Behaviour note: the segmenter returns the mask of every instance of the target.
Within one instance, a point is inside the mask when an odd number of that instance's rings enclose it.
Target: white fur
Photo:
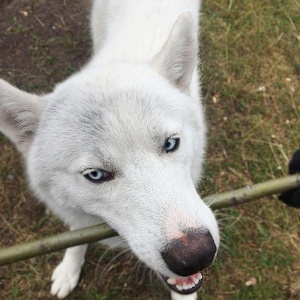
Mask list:
[[[188,295],[181,295],[175,292],[171,291],[171,296],[172,300],[196,300],[197,298],[197,294],[195,293]]]
[[[38,198],[72,229],[85,227],[105,221],[123,237],[136,255],[152,269],[166,276],[177,276],[168,269],[160,254],[170,239],[179,237],[182,226],[209,230],[218,248],[219,242],[218,226],[212,212],[199,197],[195,188],[199,182],[206,141],[206,129],[199,91],[199,83],[197,71],[197,32],[199,0],[94,0],[91,20],[94,54],[88,64],[80,71],[58,85],[52,93],[40,97],[22,92],[0,80],[0,130],[14,142],[26,159],[27,172],[31,187]],[[53,273],[51,294],[63,298],[77,285],[86,250],[86,244],[68,249],[63,260]],[[92,184],[81,174],[88,168],[100,168],[114,173],[114,179],[100,184]],[[165,140],[176,133],[181,139],[180,148],[175,152],[166,154],[163,150]],[[196,293],[184,296],[172,292],[172,300],[196,300]]]

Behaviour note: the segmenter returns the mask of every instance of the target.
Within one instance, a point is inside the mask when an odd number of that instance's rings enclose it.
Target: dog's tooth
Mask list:
[[[193,280],[195,285],[198,284],[199,280],[197,277],[194,277]]]
[[[176,283],[176,279],[174,278],[168,278],[167,280],[168,284],[173,285],[177,284]]]
[[[193,284],[189,284],[188,287],[190,289],[194,287],[194,285]]]
[[[188,284],[184,283],[182,286],[183,290],[185,290],[189,289],[189,288]]]
[[[196,274],[196,278],[200,280],[202,279],[202,274],[199,272],[200,273]]]
[[[181,285],[176,285],[176,288],[181,291],[183,288]]]
[[[200,273],[196,273],[198,274],[195,274],[192,278],[195,284],[195,285],[199,283],[199,282],[202,278],[202,274]]]

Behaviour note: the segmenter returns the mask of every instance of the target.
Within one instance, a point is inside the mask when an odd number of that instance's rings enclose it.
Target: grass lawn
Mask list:
[[[203,96],[209,125],[209,140],[205,175],[198,192],[203,196],[233,189],[287,175],[288,159],[300,144],[300,0],[250,0],[246,1],[224,0],[203,0],[200,42]],[[241,206],[217,211],[222,234],[222,245],[217,260],[205,273],[205,281],[198,298],[207,300],[300,299],[300,210],[291,209],[278,202],[275,196],[258,200]],[[85,63],[90,55],[90,43],[87,14],[88,8],[83,5],[81,0],[50,1],[40,0],[5,0],[0,3],[0,76],[19,87],[32,92],[46,92]],[[47,213],[42,205],[38,204],[28,189],[24,177],[21,158],[8,140],[0,134],[0,248],[39,238],[65,230],[61,223]],[[142,265],[129,253],[107,252],[94,244],[87,253],[87,260],[79,285],[67,299],[108,300],[168,299],[168,293],[153,273]],[[54,299],[49,294],[51,273],[64,253],[58,252],[0,268],[0,300]]]

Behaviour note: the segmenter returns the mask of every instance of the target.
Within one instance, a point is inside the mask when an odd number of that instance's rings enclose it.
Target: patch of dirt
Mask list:
[[[19,87],[28,90],[48,91],[52,89],[54,84],[60,81],[86,62],[90,55],[90,42],[88,24],[88,15],[87,11],[88,5],[83,4],[84,1],[75,0],[61,1],[58,3],[54,1],[31,1],[20,0],[7,2],[3,6],[1,13],[0,28],[2,33],[0,36],[0,47],[1,51],[0,64],[1,74],[4,78]]]

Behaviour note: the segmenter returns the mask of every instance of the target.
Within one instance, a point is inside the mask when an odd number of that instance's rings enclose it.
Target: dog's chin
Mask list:
[[[180,277],[176,278],[161,276],[162,278],[165,283],[169,288],[177,293],[185,295],[194,293],[195,292],[201,287],[203,280],[203,274],[200,272],[197,273],[187,277]]]

